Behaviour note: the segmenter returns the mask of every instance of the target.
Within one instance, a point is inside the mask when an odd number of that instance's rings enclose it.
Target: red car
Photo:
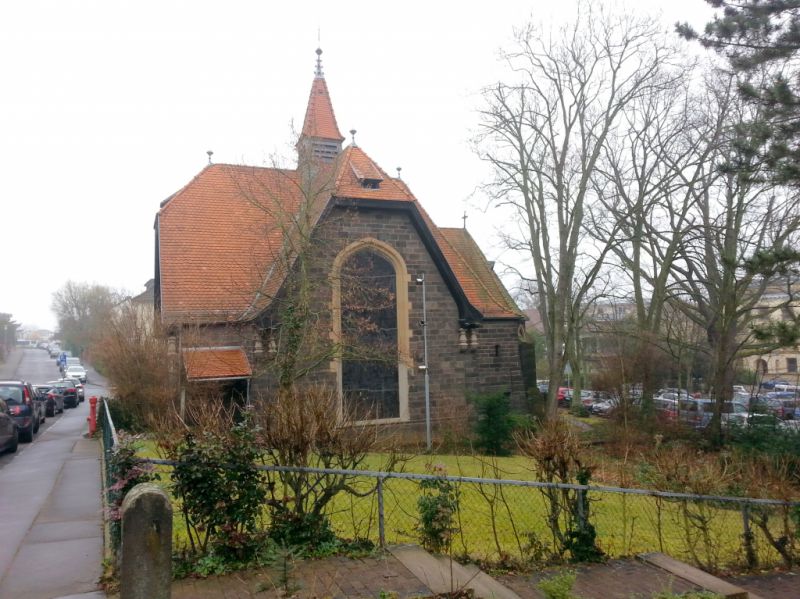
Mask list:
[[[568,407],[571,402],[573,391],[573,389],[568,387],[559,387],[558,390],[557,397],[558,405],[564,407]]]

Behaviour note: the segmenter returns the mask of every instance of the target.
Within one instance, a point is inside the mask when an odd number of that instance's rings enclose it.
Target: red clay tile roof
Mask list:
[[[439,228],[440,235],[445,241],[439,245],[471,304],[480,311],[485,318],[525,318],[510,296],[495,272],[493,271],[482,252],[466,229],[460,228]]]
[[[263,293],[261,286],[282,251],[285,230],[301,204],[296,172],[283,170],[217,164],[208,166],[163,206],[158,215],[158,223],[161,313],[163,321],[192,319],[218,321],[237,320],[249,309],[257,293]]]
[[[344,138],[339,131],[325,79],[321,77],[316,77],[313,82],[302,131],[304,135],[311,137],[335,140],[341,142]]]
[[[286,232],[293,232],[292,222],[303,201],[297,174],[293,171],[228,165],[210,165],[165,204],[158,217],[162,320],[232,321],[253,316],[268,306],[282,284],[291,257],[285,254]],[[472,238],[463,229],[438,229],[403,181],[390,177],[358,147],[347,147],[339,158],[334,196],[355,199],[406,201],[413,204],[421,215],[471,304],[487,318],[518,318],[520,313]],[[379,175],[382,179],[379,189],[363,188],[357,179],[353,167]],[[315,223],[332,195],[324,191],[318,194],[308,222]]]
[[[416,201],[413,195],[405,185],[400,180],[389,177],[362,149],[356,146],[349,146],[342,151],[338,163],[338,173],[335,184],[335,195],[342,198]],[[375,189],[362,187],[361,179],[380,180],[379,188]]]
[[[201,380],[251,377],[252,370],[244,350],[240,348],[223,347],[225,348],[191,348],[183,350],[183,360],[188,380]]]

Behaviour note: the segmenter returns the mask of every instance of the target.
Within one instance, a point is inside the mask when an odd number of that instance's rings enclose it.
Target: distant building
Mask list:
[[[154,291],[155,283],[155,279],[150,279],[145,284],[145,290],[138,295],[132,297],[129,301],[134,310],[137,315],[137,321],[144,325],[147,330],[152,330],[155,317],[155,295]]]
[[[605,300],[593,302],[588,308],[583,320],[580,334],[583,356],[590,370],[599,366],[602,358],[619,352],[618,342],[620,335],[629,336],[624,327],[624,323],[636,315],[636,304],[629,301],[609,301]]]
[[[784,380],[791,384],[796,385],[800,384],[800,371],[797,364],[800,359],[800,348],[796,346],[777,349],[761,355],[748,356],[742,360],[742,366],[746,369],[758,373],[761,380],[765,381],[776,380]],[[781,321],[790,322],[797,319],[800,314],[800,284],[794,283],[791,288],[794,297],[790,297],[788,289],[780,289],[774,288],[766,292],[754,309],[756,316],[755,325]]]

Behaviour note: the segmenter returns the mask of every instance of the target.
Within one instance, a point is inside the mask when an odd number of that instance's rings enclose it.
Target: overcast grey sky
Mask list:
[[[214,162],[268,165],[275,153],[290,157],[291,122],[300,128],[312,80],[319,28],[325,73],[341,132],[357,129],[357,143],[391,175],[401,165],[403,177],[439,226],[460,226],[464,209],[470,216],[466,225],[490,259],[498,258],[493,219],[472,207],[484,204],[474,190],[489,175],[470,149],[469,139],[476,128],[480,89],[501,77],[498,49],[509,46],[513,27],[529,21],[567,20],[576,11],[573,0],[421,2],[379,2],[135,1],[4,0],[0,6],[0,219],[3,235],[0,263],[0,308],[27,326],[55,327],[55,316],[50,312],[51,294],[69,280],[95,282],[138,294],[154,271],[153,221],[160,202],[188,182],[207,162],[206,150],[214,150]],[[679,19],[702,25],[711,14],[703,0],[644,0],[628,3],[638,11],[660,15],[667,30]]]

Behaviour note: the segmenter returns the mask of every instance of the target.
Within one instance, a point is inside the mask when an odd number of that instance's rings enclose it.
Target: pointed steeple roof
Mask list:
[[[330,96],[322,70],[321,59],[322,50],[318,48],[316,52],[318,57],[316,68],[302,131],[304,137],[334,141],[340,144],[345,139],[339,130],[333,109]]]

